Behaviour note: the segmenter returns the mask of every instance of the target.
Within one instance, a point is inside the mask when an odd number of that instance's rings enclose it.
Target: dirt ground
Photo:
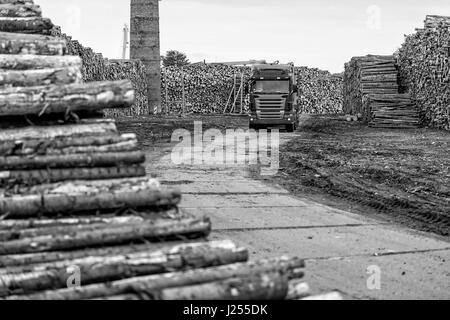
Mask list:
[[[450,133],[431,129],[407,130],[390,130],[372,129],[360,123],[349,123],[337,116],[305,116],[297,134],[287,143],[282,146],[280,154],[281,167],[279,175],[267,182],[281,185],[292,193],[329,206],[366,215],[373,215],[420,230],[433,232],[439,235],[450,236]],[[152,116],[140,118],[124,118],[119,120],[119,130],[136,133],[143,147],[148,149],[169,142],[174,129],[186,129],[193,131],[194,121],[202,121],[204,130],[213,128],[224,129],[247,128],[247,117],[229,116],[192,116],[176,117]],[[254,173],[253,179],[264,179]]]
[[[194,121],[201,121],[203,125],[203,129],[206,130],[213,128],[222,130],[248,127],[248,117],[244,116],[237,116],[213,115],[209,116],[191,115],[186,116],[150,116],[144,117],[122,118],[117,120],[119,130],[123,132],[129,132],[137,134],[140,143],[143,148],[150,147],[156,144],[170,142],[173,131],[179,129],[185,129],[194,132]]]
[[[368,214],[383,214],[389,219],[403,223],[410,227],[446,236],[450,236],[450,133],[431,129],[407,130],[383,130],[370,128],[360,123],[349,123],[336,117],[316,116],[303,119],[299,135],[281,149],[281,172],[276,181],[294,193],[314,195],[316,201],[320,196],[329,205],[342,207],[349,204],[353,208]]]

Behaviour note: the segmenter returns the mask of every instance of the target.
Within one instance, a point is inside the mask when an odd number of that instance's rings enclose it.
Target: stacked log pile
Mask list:
[[[450,17],[432,16],[427,16],[424,29],[418,29],[416,33],[411,35],[406,36],[405,42],[397,53],[397,61],[400,73],[401,92],[407,92],[415,99],[420,110],[421,122],[427,126],[450,130],[450,88],[449,84],[450,76]]]
[[[162,82],[163,104],[170,106],[170,110],[175,113],[181,112],[183,95],[183,82],[185,87],[185,96],[187,112],[200,114],[221,113],[228,100],[234,84],[234,75],[244,72],[244,82],[247,84],[251,74],[250,68],[241,68],[218,64],[209,64],[199,63],[181,68],[173,67],[163,68],[162,74],[163,84]],[[342,113],[342,76],[334,75],[326,71],[304,67],[296,68],[299,90],[299,103],[302,113],[325,114]]]
[[[65,42],[60,39],[41,35],[47,31],[39,29],[33,32],[6,34],[0,27],[0,61],[5,61],[0,67],[0,78],[6,79],[0,91],[0,116],[6,128],[0,128],[0,172],[4,185],[0,192],[0,299],[13,300],[72,300],[76,299],[109,300],[147,299],[152,300],[240,300],[301,299],[308,296],[308,286],[301,281],[304,275],[304,261],[294,258],[283,258],[248,262],[248,251],[230,241],[210,242],[205,241],[212,228],[209,218],[185,215],[176,208],[182,198],[179,192],[162,189],[157,181],[145,178],[135,178],[132,169],[143,161],[143,154],[137,150],[134,135],[119,135],[113,121],[93,119],[90,112],[110,107],[127,107],[133,103],[134,92],[129,81],[82,83],[77,77],[62,83],[56,78],[35,78],[36,70],[73,68],[78,75],[80,68],[79,59],[64,55],[67,50]],[[0,20],[7,18],[14,12],[23,12],[33,5],[31,1],[13,0],[0,0]],[[16,78],[23,79],[29,86],[17,86]],[[23,72],[24,76],[10,76],[17,70]],[[114,179],[119,172],[128,178]],[[34,10],[37,19],[41,10]],[[33,79],[29,84],[27,74]],[[34,54],[27,57],[24,52]],[[20,61],[17,65],[10,61]]]
[[[182,109],[183,93],[183,84],[184,86],[184,97],[186,104],[186,113],[211,114],[215,114],[222,113],[227,102],[234,84],[234,76],[244,71],[245,77],[244,83],[247,83],[250,76],[250,68],[241,68],[219,64],[211,64],[199,63],[187,66],[183,68],[175,67],[162,68],[162,91],[163,105],[168,106],[171,113],[181,113]]]
[[[334,75],[326,71],[304,67],[298,67],[296,70],[299,92],[298,96],[299,102],[300,112],[308,114],[337,114],[342,113],[342,107],[343,101],[342,92],[343,80],[341,75]]]
[[[394,56],[376,56],[371,55],[363,57],[355,57],[345,66],[344,83],[344,112],[352,115],[356,115],[374,127],[383,128],[413,128],[418,126],[419,122],[419,118],[418,111],[414,102],[408,94],[399,94],[398,73]]]
[[[83,46],[80,42],[61,32],[60,27],[53,27],[51,34],[54,36],[66,40],[67,54],[80,57],[82,62],[82,67],[81,72],[83,80],[87,82],[99,81],[130,80],[135,93],[135,100],[133,104],[130,108],[122,109],[106,109],[103,111],[106,117],[112,117],[147,115],[150,113],[148,105],[147,91],[146,73],[144,64],[137,60],[109,60],[104,58],[102,54],[96,53],[90,48]]]

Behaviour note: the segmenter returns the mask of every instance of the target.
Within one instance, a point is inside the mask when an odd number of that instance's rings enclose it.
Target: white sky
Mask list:
[[[333,72],[341,72],[345,62],[355,55],[376,54],[391,54],[402,44],[405,34],[413,33],[415,28],[423,27],[423,22],[427,14],[450,15],[450,0],[267,0],[162,0],[160,4],[162,53],[172,49],[185,52],[192,62],[203,61],[212,62],[237,61],[255,59],[264,59],[268,61],[294,62],[299,66],[316,67]],[[110,58],[120,58],[122,50],[122,30],[125,23],[129,24],[130,0],[34,0],[43,7],[44,16],[51,18],[55,24],[61,25],[64,31],[75,39]]]

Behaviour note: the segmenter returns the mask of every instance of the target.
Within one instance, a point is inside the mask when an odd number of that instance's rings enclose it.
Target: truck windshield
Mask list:
[[[257,81],[254,83],[254,87],[253,91],[256,93],[289,93],[290,85],[289,86],[289,81],[272,81],[266,80],[264,81]]]

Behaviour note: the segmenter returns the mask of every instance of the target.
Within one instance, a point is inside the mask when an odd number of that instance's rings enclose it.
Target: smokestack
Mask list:
[[[147,69],[148,96],[150,112],[161,112],[161,65],[160,42],[159,13],[159,0],[131,0],[130,57],[132,59],[139,59],[146,65]]]

